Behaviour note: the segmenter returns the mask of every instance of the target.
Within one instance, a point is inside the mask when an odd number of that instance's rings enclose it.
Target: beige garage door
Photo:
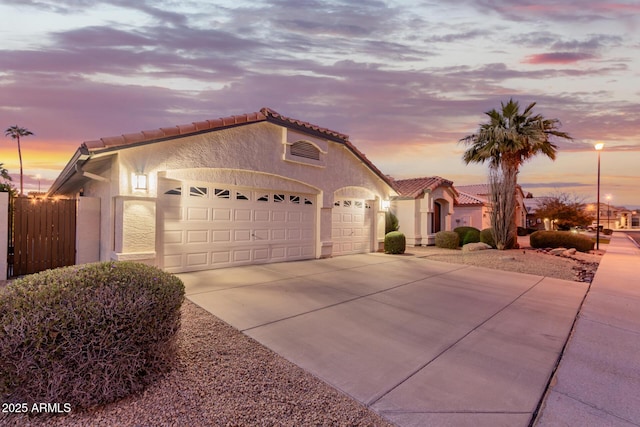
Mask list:
[[[372,208],[373,202],[359,199],[336,199],[332,212],[332,231],[333,255],[341,255],[371,252]]]
[[[226,185],[206,185],[194,183],[182,183],[181,185],[166,189],[159,196],[159,219],[162,229],[164,269],[170,272],[183,272],[243,265],[315,258],[315,196],[308,194],[233,187]]]

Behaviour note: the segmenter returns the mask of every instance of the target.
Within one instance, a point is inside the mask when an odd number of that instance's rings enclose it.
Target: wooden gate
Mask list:
[[[67,200],[35,199],[23,197],[16,197],[11,200],[10,205],[9,246],[8,275],[12,277],[39,272],[48,269],[75,264],[76,222],[76,200]]]

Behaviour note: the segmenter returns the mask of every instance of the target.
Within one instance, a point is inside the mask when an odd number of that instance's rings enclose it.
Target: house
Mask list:
[[[258,112],[88,141],[81,145],[51,187],[48,197],[78,198],[78,263],[102,260],[132,260],[152,264],[171,272],[182,272],[251,264],[318,258],[374,251],[382,247],[384,236],[385,213],[382,206],[398,194],[388,179],[351,143],[346,135],[280,114],[267,107]]]
[[[549,218],[542,217],[538,215],[538,211],[549,199],[549,197],[541,196],[543,197],[526,197],[524,200],[525,207],[527,211],[526,219],[527,228],[533,228],[541,230],[551,230],[552,224]]]
[[[457,194],[452,182],[437,176],[398,180],[394,180],[393,184],[399,196],[391,198],[391,211],[397,216],[401,231],[406,237],[407,245],[413,246],[430,245],[435,244],[435,233],[442,230],[452,230],[451,218],[454,213],[454,206]]]
[[[490,192],[488,184],[477,184],[473,185],[456,185],[455,188],[459,195],[452,218],[454,228],[460,226],[470,226],[481,230],[487,228],[491,227],[490,220],[490,203],[489,196]],[[516,226],[521,227],[526,227],[526,208],[524,204],[524,193],[518,184],[516,192],[516,209],[515,214]]]

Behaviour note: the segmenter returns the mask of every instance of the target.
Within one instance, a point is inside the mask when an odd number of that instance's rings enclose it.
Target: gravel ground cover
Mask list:
[[[392,426],[370,410],[274,353],[187,300],[182,307],[182,326],[179,336],[179,360],[176,369],[142,393],[109,405],[85,411],[73,411],[66,415],[50,417],[0,414],[0,426],[7,426],[215,426]],[[559,257],[531,249],[526,241],[520,241],[521,249],[505,251],[489,250],[470,252],[429,247],[407,248],[408,253],[434,260],[548,276],[567,280],[586,281],[578,272],[587,269],[593,276],[602,255],[578,253],[571,258]]]
[[[84,412],[74,411],[67,415],[50,417],[0,414],[0,426],[110,426],[332,426],[392,426],[379,416],[355,401],[226,324],[204,310],[187,300],[182,307],[182,326],[179,337],[179,360],[177,368],[163,379],[151,386],[142,394]]]

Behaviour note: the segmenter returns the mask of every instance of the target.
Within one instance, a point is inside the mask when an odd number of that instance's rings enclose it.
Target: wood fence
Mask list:
[[[75,264],[76,222],[76,200],[63,200],[37,199],[21,197],[11,199],[9,217],[9,243],[8,276],[13,277],[38,272],[48,269]]]

